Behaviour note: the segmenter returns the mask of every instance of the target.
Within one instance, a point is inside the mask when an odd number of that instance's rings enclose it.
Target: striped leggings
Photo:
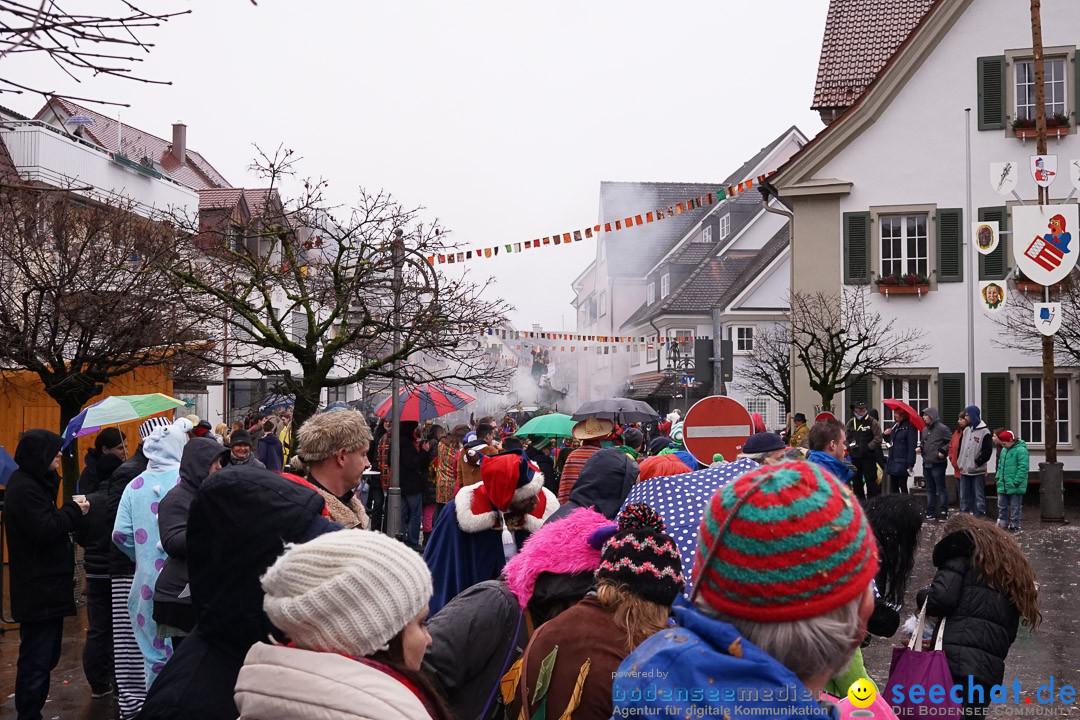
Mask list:
[[[120,716],[121,720],[132,720],[140,711],[146,696],[146,674],[143,656],[137,643],[128,607],[128,600],[134,577],[113,577],[111,581],[111,602],[113,622],[114,667]]]

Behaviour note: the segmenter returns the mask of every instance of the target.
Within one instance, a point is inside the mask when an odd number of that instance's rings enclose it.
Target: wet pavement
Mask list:
[[[1023,517],[1024,532],[1017,539],[1032,562],[1040,587],[1040,604],[1044,622],[1037,636],[1022,627],[1006,661],[1006,684],[1017,678],[1021,684],[1021,705],[991,705],[991,716],[1002,716],[1033,712],[1080,715],[1080,703],[1039,706],[1035,693],[1039,686],[1049,683],[1053,675],[1056,694],[1066,684],[1080,689],[1080,510],[1079,506],[1066,507],[1067,524],[1041,524],[1036,504],[1024,506]],[[78,616],[65,620],[65,635],[61,661],[52,676],[51,694],[43,713],[45,720],[111,720],[117,717],[112,697],[93,700],[82,672],[81,654],[86,625],[85,607],[80,607]],[[0,719],[15,718],[13,693],[18,644],[18,627],[0,625],[8,629],[0,637]],[[935,575],[931,560],[932,548],[941,537],[942,524],[930,522],[924,525],[914,572],[909,586],[908,599],[902,614],[905,619],[915,605],[914,595],[918,588],[929,583]],[[877,639],[864,653],[865,664],[872,678],[883,690],[888,675],[893,642]],[[987,498],[988,512],[996,517],[996,506],[993,498]],[[1030,696],[1032,704],[1024,703]]]

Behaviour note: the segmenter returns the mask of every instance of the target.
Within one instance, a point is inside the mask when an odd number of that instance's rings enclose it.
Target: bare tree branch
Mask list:
[[[1036,291],[1023,292],[1018,289],[1009,292],[1005,308],[992,319],[999,330],[993,342],[1000,347],[1042,358],[1042,334],[1036,329],[1033,312],[1035,303],[1043,302],[1044,292],[1041,287]],[[1062,325],[1054,336],[1055,364],[1059,366],[1080,366],[1080,285],[1078,274],[1075,270],[1068,278],[1051,290],[1051,299],[1062,303]]]
[[[420,208],[405,209],[387,193],[361,191],[352,207],[331,207],[324,198],[326,180],[307,180],[299,197],[279,203],[276,191],[283,178],[294,175],[295,153],[281,148],[271,156],[260,152],[254,167],[269,184],[265,202],[256,202],[251,217],[236,217],[232,208],[204,212],[197,228],[178,218],[174,222],[196,239],[167,264],[187,307],[204,319],[208,334],[222,339],[202,359],[223,367],[249,369],[264,377],[277,377],[282,390],[295,396],[294,422],[301,422],[318,408],[322,389],[395,376],[395,362],[401,362],[400,378],[409,383],[451,379],[496,392],[504,390],[513,370],[493,364],[480,345],[480,328],[500,325],[510,307],[502,300],[481,300],[490,284],[447,278],[436,271],[426,258],[448,252],[447,235],[436,223],[426,224],[419,219]],[[399,318],[395,319],[391,237],[396,227],[403,230],[406,251]],[[393,348],[394,333],[400,334],[400,347]]]
[[[749,395],[763,396],[775,399],[785,408],[791,409],[791,353],[792,345],[790,324],[759,326],[755,332],[752,353],[747,366],[741,373],[737,385]]]
[[[886,375],[896,368],[916,361],[928,349],[921,341],[926,333],[916,329],[898,331],[893,328],[894,322],[869,309],[864,287],[847,287],[839,294],[823,292],[809,293],[794,292],[790,296],[790,323],[794,362],[807,371],[810,387],[820,395],[823,409],[830,409],[835,396],[849,388],[864,375]]]

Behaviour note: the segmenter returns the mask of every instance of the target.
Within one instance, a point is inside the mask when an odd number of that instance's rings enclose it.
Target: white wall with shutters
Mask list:
[[[813,178],[853,182],[851,194],[840,198],[840,213],[866,212],[872,207],[934,204],[939,208],[965,207],[965,169],[964,158],[965,108],[971,108],[973,201],[973,217],[963,217],[964,230],[977,216],[979,208],[1003,206],[1008,199],[995,193],[989,182],[989,163],[1013,160],[1020,166],[1019,196],[1029,200],[1038,197],[1028,166],[1028,157],[1036,152],[1033,140],[1025,144],[1000,129],[978,131],[978,57],[998,55],[1031,45],[1029,4],[1005,0],[974,0],[900,91],[861,134],[813,173]],[[917,360],[921,367],[937,367],[942,374],[967,372],[966,315],[966,283],[945,282],[923,297],[909,295],[885,297],[877,292],[876,281],[867,288],[872,308],[895,322],[895,328],[918,327],[926,331],[927,355]],[[1002,349],[994,342],[999,332],[990,315],[975,307],[976,376],[1038,365],[1038,357]],[[1055,2],[1042,5],[1044,43],[1047,47],[1080,45],[1080,2]],[[1080,136],[1074,133],[1049,143],[1049,152],[1058,155],[1060,175],[1051,189],[1051,199],[1061,201],[1073,190],[1066,171],[1070,160],[1080,158]],[[979,264],[974,254],[964,256],[963,271],[978,273]],[[1080,454],[1063,457],[1067,470],[1080,470]],[[836,290],[842,288],[843,256],[836,270]],[[1070,107],[1076,107],[1076,81],[1068,87]],[[796,217],[796,242],[806,242],[807,234],[800,235]],[[1011,83],[1013,70],[1011,65],[1005,68]],[[982,395],[981,383],[976,383],[976,395]],[[830,241],[843,243],[842,235]],[[937,402],[936,387],[930,395]]]

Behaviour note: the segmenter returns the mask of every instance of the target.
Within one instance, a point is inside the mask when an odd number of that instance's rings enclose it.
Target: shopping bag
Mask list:
[[[884,698],[902,719],[932,714],[935,718],[948,717],[962,717],[962,706],[953,700],[950,691],[954,683],[942,645],[946,622],[946,618],[941,618],[933,650],[922,651],[922,638],[927,606],[924,601],[915,630],[907,647],[894,647],[893,654]],[[937,685],[943,689],[941,702],[935,703],[930,698],[931,689]],[[921,699],[918,703],[911,700],[910,691],[914,685],[922,688]]]
[[[848,697],[835,698],[826,694],[826,699],[837,705],[840,712],[840,720],[856,720],[860,718],[872,718],[876,720],[893,720],[897,717],[883,695],[879,693],[868,707],[862,708],[856,707]]]

